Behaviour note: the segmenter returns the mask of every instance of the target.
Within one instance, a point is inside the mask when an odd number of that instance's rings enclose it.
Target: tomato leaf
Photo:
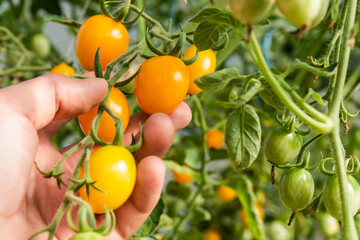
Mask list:
[[[237,169],[243,169],[248,168],[257,157],[259,153],[260,149],[261,141],[261,127],[258,115],[250,105],[246,105],[232,112],[229,116],[226,124],[225,137],[225,142],[227,146],[230,158]]]
[[[249,227],[250,231],[251,231],[254,238],[260,240],[265,239],[265,234],[264,225],[256,208],[256,197],[253,190],[253,186],[250,180],[244,175],[238,175],[230,179],[228,186],[235,190],[237,194],[237,196],[241,203],[245,212],[246,217]]]
[[[194,41],[195,45],[199,51],[202,51],[218,47],[223,41],[224,38],[226,38],[227,30],[229,29],[225,25],[221,25],[207,22],[202,22],[204,23],[199,24],[194,34]]]
[[[265,103],[274,108],[281,111],[283,111],[287,108],[285,106],[281,101],[276,95],[270,87],[269,87],[259,93],[260,96]]]
[[[199,223],[203,221],[210,221],[211,219],[211,215],[209,211],[199,206],[197,206],[191,213],[191,221],[195,224]]]
[[[195,79],[195,83],[202,89],[209,92],[214,92],[219,91],[226,87],[227,84],[232,80],[238,77],[239,76],[237,68],[233,67],[229,68],[225,68],[221,70],[211,73],[205,75],[199,78]]]
[[[143,224],[137,231],[134,235],[134,237],[146,237],[153,233],[159,226],[161,217],[164,212],[165,206],[165,204],[162,198],[160,198],[159,201],[154,209],[150,215],[145,221]]]
[[[253,98],[254,98],[255,94],[256,96],[261,89],[262,91],[262,84],[257,83],[252,87],[244,94],[240,96],[237,100],[233,101],[226,102],[224,101],[217,101],[217,103],[226,108],[236,108],[240,107],[245,104]]]
[[[190,22],[201,23],[207,22],[219,25],[225,25],[230,27],[237,28],[241,25],[241,22],[235,18],[234,18],[230,12],[225,12],[220,10],[216,8],[206,8],[200,12],[194,17],[190,20]]]
[[[188,199],[191,194],[191,189],[188,187],[178,182],[174,181],[170,181],[167,185],[166,188],[166,192],[168,195],[177,197],[184,200]]]

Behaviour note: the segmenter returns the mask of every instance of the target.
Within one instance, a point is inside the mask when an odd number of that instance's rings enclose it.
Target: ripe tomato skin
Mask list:
[[[265,215],[263,209],[261,205],[257,203],[255,206],[256,206],[256,208],[261,220],[264,221],[265,217]],[[242,209],[240,213],[240,217],[243,224],[247,229],[249,227],[245,212],[243,209]]]
[[[246,23],[252,24],[259,20],[260,19],[266,17],[269,13],[275,1],[273,0],[228,0],[228,3],[230,7],[232,14],[238,19]]]
[[[93,232],[81,232],[83,233],[78,233],[72,236],[69,240],[106,240],[106,239],[103,235]]]
[[[189,87],[188,93],[192,95],[202,92],[202,88],[201,90],[195,83],[194,80],[204,75],[215,71],[216,65],[216,58],[215,53],[211,50],[210,49],[205,51],[200,51],[198,54],[197,60],[192,64],[187,66],[189,73],[190,78]],[[195,45],[191,45],[187,50],[184,55],[183,59],[191,59],[195,57],[197,48],[196,49]]]
[[[206,240],[220,240],[222,239],[220,233],[218,231],[214,230],[209,230],[205,232],[204,231],[203,235],[205,239]]]
[[[283,175],[280,182],[279,187],[279,191],[281,200],[286,207],[290,209],[294,212],[304,209],[311,201],[314,193],[314,182],[311,173],[306,170],[301,168],[294,167],[287,170]]]
[[[339,187],[338,179],[336,175],[332,175],[334,176],[329,177],[326,182],[324,188],[323,196],[323,200],[325,207],[330,214],[335,218],[340,221],[342,217],[341,202]],[[347,186],[348,190],[348,194],[349,204],[351,211],[353,217],[358,211],[360,207],[360,190],[359,185],[355,178],[348,174],[347,178],[348,182]]]
[[[81,26],[77,33],[75,47],[75,51],[80,64],[85,70],[92,71],[94,70],[94,60],[97,49],[100,47],[100,60],[103,71],[105,69],[107,64],[108,64],[126,51],[129,44],[129,38],[127,30],[121,22],[117,22],[104,15],[94,15],[86,20]]]
[[[302,146],[302,137],[294,132],[288,131],[281,126],[275,126],[270,132],[266,140],[265,147],[265,155],[268,160],[272,163],[280,165],[284,165],[289,163],[293,161],[295,157],[299,154]]]
[[[221,185],[217,190],[217,194],[222,201],[225,202],[230,202],[234,200],[237,196],[237,195],[236,191],[229,187],[225,185]]]
[[[302,28],[304,26],[311,26],[313,22],[320,13],[322,4],[324,4],[324,0],[275,0],[278,8],[288,21],[298,28]]]
[[[224,135],[220,130],[216,129],[214,130],[212,130],[206,133],[206,139],[207,147],[209,148],[213,148],[218,150],[219,149],[222,147],[224,139]]]
[[[174,180],[180,183],[185,185],[189,183],[192,180],[192,176],[190,174],[183,172],[185,173],[175,171],[174,169],[172,172],[173,174]],[[188,167],[184,165],[184,166],[181,167],[185,170],[189,168]]]
[[[185,64],[179,59],[175,57],[166,55],[167,56],[160,56],[154,57],[146,61],[142,64],[141,68],[134,81],[134,93],[138,104],[144,112],[151,114],[160,112],[168,114],[174,110],[182,102],[186,95],[189,87],[189,73]]]
[[[61,74],[66,76],[70,76],[76,73],[74,69],[70,66],[64,63],[61,63],[53,67],[50,71],[50,73],[54,73]]]
[[[120,146],[108,145],[97,149],[91,153],[89,161],[89,174],[91,178],[95,183],[98,188],[105,192],[105,193],[99,191],[93,188],[90,188],[90,196],[89,200],[84,186],[79,191],[81,198],[89,203],[95,213],[104,213],[105,211],[104,206],[106,205],[109,210],[113,210],[121,206],[130,196],[134,188],[137,174],[135,160],[132,154],[128,150]],[[83,166],[80,173],[80,177],[84,176],[85,166]]]
[[[109,99],[108,97],[107,105],[113,112],[116,115],[122,120],[123,126],[124,131],[128,124],[130,116],[130,110],[129,105],[125,96],[121,91],[114,87],[110,92]],[[112,142],[115,136],[116,132],[115,122],[111,116],[108,113],[104,111],[101,118],[98,132],[98,136],[103,140],[107,142]],[[78,116],[79,123],[81,128],[85,135],[89,134],[91,129],[91,125],[93,120],[97,114],[98,106],[96,106],[89,111],[83,114]]]

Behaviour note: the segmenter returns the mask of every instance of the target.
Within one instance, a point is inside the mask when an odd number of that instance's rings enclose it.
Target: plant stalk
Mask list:
[[[334,90],[329,106],[329,112],[328,114],[334,122],[335,126],[333,130],[329,136],[331,144],[331,149],[336,161],[336,173],[338,177],[341,199],[343,227],[342,239],[358,239],[358,235],[356,230],[354,221],[350,209],[350,205],[348,195],[347,182],[347,178],[344,153],[340,136],[339,118],[340,108],[343,98],[343,91],[347,74],[351,49],[349,43],[352,30],[354,26],[356,13],[357,0],[345,0],[342,7],[344,9],[348,9],[345,20],[340,21],[343,25],[338,28],[344,27],[344,31],[342,35],[339,52],[340,50],[339,68],[336,77]]]

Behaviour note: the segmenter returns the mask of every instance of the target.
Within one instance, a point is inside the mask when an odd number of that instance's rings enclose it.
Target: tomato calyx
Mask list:
[[[72,202],[71,203],[66,216],[67,221],[68,225],[74,232],[79,233],[95,233],[101,236],[105,236],[111,233],[115,227],[116,223],[115,213],[111,209],[110,211],[105,207],[105,219],[102,225],[97,228],[96,219],[92,210],[91,206],[86,202],[72,194],[69,194],[65,197]],[[77,212],[77,226],[73,223],[72,218],[73,207],[80,204],[80,208]]]

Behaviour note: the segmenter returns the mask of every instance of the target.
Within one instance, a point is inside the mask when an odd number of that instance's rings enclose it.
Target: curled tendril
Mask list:
[[[336,173],[335,171],[330,171],[325,168],[325,165],[327,161],[334,161],[334,159],[332,158],[323,158],[323,154],[321,152],[322,159],[320,163],[320,164],[319,168],[321,172],[325,175],[330,176],[337,174]]]
[[[123,23],[122,21],[123,25],[127,26],[131,26],[132,25],[141,17],[144,12],[145,9],[147,5],[147,1],[145,1],[144,5],[140,13],[138,13],[138,15],[132,20],[130,20],[126,22],[123,21]],[[130,9],[131,11],[131,8]]]
[[[360,169],[360,163],[358,158],[354,156],[350,156],[349,161],[350,159],[349,164],[351,163],[351,167],[347,172],[347,174],[354,175],[358,173]]]
[[[193,58],[189,59],[182,59],[182,61],[183,61],[185,65],[191,65],[192,64],[197,60],[199,52],[200,51],[196,50],[196,54]]]
[[[100,7],[103,14],[110,18],[111,18],[116,21],[121,22],[127,17],[130,8],[131,2],[131,0],[121,1],[109,1],[108,4],[105,0],[101,0],[100,3]],[[110,13],[110,11],[108,10],[106,5],[112,4],[116,5],[114,4],[124,3],[124,1],[126,5],[122,8],[121,8],[114,12],[114,14]]]
[[[147,30],[145,34],[145,41],[148,48],[154,53],[159,56],[161,56],[168,55],[162,51],[158,49],[154,46],[153,45],[150,41],[149,36],[149,30]]]

